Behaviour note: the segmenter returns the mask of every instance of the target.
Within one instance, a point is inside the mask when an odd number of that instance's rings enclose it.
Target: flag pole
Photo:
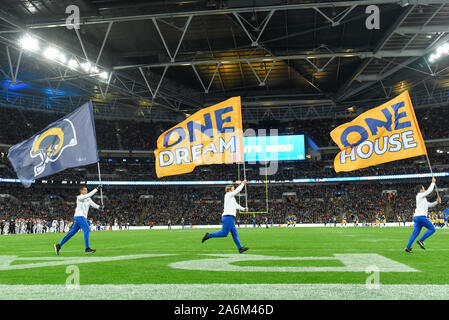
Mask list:
[[[238,163],[238,178],[236,178],[240,181],[241,180],[240,175],[241,177],[240,170],[240,164],[238,161],[237,165]],[[240,206],[241,204],[241,200],[240,202],[241,196],[240,192],[238,196],[239,201],[238,202]]]
[[[248,197],[247,190],[247,186],[246,182],[244,186],[245,190],[245,208],[248,208]],[[246,173],[245,160],[243,160],[243,172],[244,180],[246,180]]]
[[[432,178],[434,178],[434,174],[432,169],[430,161],[427,152],[426,154],[426,158],[431,172]],[[435,188],[438,198],[439,196],[439,194],[438,189],[435,183]]]
[[[244,151],[244,147],[243,143],[242,144],[243,154],[243,180],[246,180],[246,173],[245,158],[244,154],[245,150]],[[248,208],[248,197],[247,190],[247,186],[246,182],[244,186],[245,192],[245,208]],[[238,167],[239,171],[239,180],[240,178],[240,163]],[[239,201],[240,199],[240,192],[239,194]],[[242,136],[244,136],[243,132],[242,131]],[[242,143],[243,142],[243,139],[242,137]]]
[[[98,161],[97,163],[98,173],[100,185],[102,185],[101,176],[100,165]],[[104,206],[103,199],[102,188],[100,188],[100,195],[101,201],[101,205]]]

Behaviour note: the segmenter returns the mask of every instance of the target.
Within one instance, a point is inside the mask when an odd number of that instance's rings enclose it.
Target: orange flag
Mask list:
[[[339,147],[341,151],[337,155],[334,160],[334,168],[336,172],[345,171],[351,171],[393,161],[427,154],[426,148],[418,125],[408,91],[407,91],[382,105],[365,112],[352,121],[344,124],[334,129],[330,134],[333,140]]]
[[[196,166],[201,165],[233,163],[244,161],[243,134],[240,97],[234,97],[207,108],[201,110],[192,115],[182,122],[160,135],[157,141],[157,150],[155,150],[156,166],[156,171],[158,178],[168,176],[188,173],[193,171]]]

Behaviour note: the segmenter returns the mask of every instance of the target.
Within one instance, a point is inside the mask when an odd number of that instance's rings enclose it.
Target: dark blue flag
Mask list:
[[[44,129],[29,139],[12,146],[8,152],[8,158],[22,183],[25,187],[29,187],[34,179],[40,178],[55,174],[67,168],[77,167],[99,162],[98,154],[94,121],[92,103],[89,101],[65,117],[49,125]]]

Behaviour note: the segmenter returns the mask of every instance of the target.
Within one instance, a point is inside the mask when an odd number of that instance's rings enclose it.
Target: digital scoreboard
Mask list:
[[[245,162],[271,161],[279,161],[302,160],[306,160],[305,135],[282,135],[280,136],[254,136],[244,137]]]

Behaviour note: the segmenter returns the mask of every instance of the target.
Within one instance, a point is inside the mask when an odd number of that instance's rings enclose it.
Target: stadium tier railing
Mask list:
[[[325,183],[345,182],[368,181],[374,181],[418,179],[431,178],[433,173],[428,173],[412,174],[390,175],[368,176],[340,177],[308,178],[303,178],[288,180],[268,180],[268,184],[290,184]],[[234,183],[230,180],[219,180],[199,181],[193,180],[191,181],[101,181],[102,185],[121,186],[152,186],[175,185],[179,186],[192,185],[225,185]],[[74,185],[78,184],[97,185],[101,183],[97,180],[77,181],[64,180],[59,183]],[[0,183],[20,183],[21,181],[15,178],[0,178]],[[449,172],[435,172],[433,176],[438,177],[449,177]],[[248,184],[266,184],[266,180],[249,180]],[[32,180],[32,183],[49,184],[49,180],[43,179],[41,180]]]

